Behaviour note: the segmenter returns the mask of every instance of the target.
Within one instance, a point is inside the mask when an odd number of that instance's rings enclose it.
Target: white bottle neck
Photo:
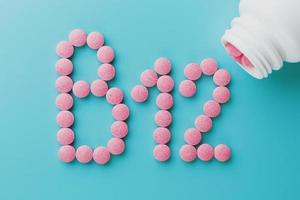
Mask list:
[[[253,17],[244,15],[233,19],[231,23],[231,29],[227,30],[222,38],[222,43],[224,44],[229,43],[236,47],[240,51],[248,58],[253,65],[253,67],[249,68],[242,66],[242,68],[255,77],[259,79],[267,77],[273,70],[277,70],[281,68],[283,64],[283,58],[280,52],[280,47],[277,42],[272,33],[275,30],[270,30]]]

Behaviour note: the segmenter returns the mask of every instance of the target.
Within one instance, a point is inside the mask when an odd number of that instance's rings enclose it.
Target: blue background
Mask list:
[[[0,0],[0,7],[0,114],[0,199],[6,200],[15,199],[49,200],[58,199],[122,199],[126,200],[139,199],[149,200],[156,199],[228,199],[232,200],[251,199],[299,199],[300,171],[299,145],[300,141],[300,64],[286,64],[282,70],[275,72],[267,79],[259,81],[248,75],[231,60],[220,44],[220,38],[234,16],[238,15],[238,1],[210,0],[163,1],[159,0],[143,1],[139,0],[47,1],[32,0],[24,1],[8,1]],[[109,85],[121,87],[126,94],[125,100],[132,110],[129,122],[130,132],[126,140],[126,152],[121,156],[114,156],[108,165],[100,166],[94,163],[83,165],[76,162],[67,165],[59,161],[57,157],[58,143],[56,139],[57,126],[55,122],[55,117],[58,111],[54,104],[57,93],[54,87],[54,82],[57,76],[54,67],[56,61],[55,46],[61,40],[66,40],[70,30],[80,27],[88,32],[97,31],[104,33],[106,43],[115,49],[117,78]],[[178,157],[178,150],[183,143],[183,131],[193,125],[194,118],[202,112],[202,104],[211,97],[211,92],[214,87],[210,77],[204,77],[197,82],[198,92],[196,98],[186,99],[178,94],[178,84],[183,78],[183,67],[190,62],[199,62],[204,58],[210,56],[216,58],[221,66],[229,70],[233,78],[230,88],[232,92],[232,100],[222,107],[222,113],[214,122],[214,129],[209,133],[204,135],[204,141],[213,145],[224,143],[231,146],[233,155],[229,163],[220,163],[214,160],[207,163],[197,160],[192,163],[185,163]],[[153,117],[156,111],[155,98],[158,93],[155,89],[151,89],[149,101],[143,104],[136,104],[130,98],[129,94],[132,87],[139,82],[139,76],[142,71],[152,66],[154,60],[161,56],[168,56],[174,65],[172,75],[176,80],[175,105],[173,110],[174,120],[172,127],[172,159],[165,163],[158,163],[152,156],[152,150],[155,144],[152,138],[152,132],[155,128]],[[99,99],[90,95],[87,99],[75,101],[74,113],[76,117],[76,139],[75,146],[86,144],[93,146],[104,145],[111,136],[109,127],[113,121],[110,107],[103,98]],[[90,82],[97,78],[96,72],[99,64],[94,51],[87,48],[77,49],[74,58],[75,70],[73,76],[74,80],[84,79]]]

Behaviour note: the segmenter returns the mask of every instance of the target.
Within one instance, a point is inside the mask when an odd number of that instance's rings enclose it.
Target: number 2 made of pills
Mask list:
[[[87,163],[93,160],[99,164],[106,164],[110,159],[111,155],[119,155],[123,153],[125,149],[125,143],[123,139],[128,133],[128,126],[126,121],[130,113],[129,107],[123,101],[124,94],[120,88],[116,87],[109,87],[109,83],[115,76],[115,67],[111,64],[114,59],[115,55],[113,48],[104,44],[104,36],[99,32],[93,32],[86,34],[82,29],[76,29],[70,32],[68,40],[59,42],[56,47],[56,52],[60,58],[55,65],[55,69],[60,76],[56,79],[55,84],[56,88],[59,93],[56,99],[56,105],[59,111],[56,117],[56,121],[60,128],[57,134],[57,140],[62,145],[57,152],[60,160],[67,163],[72,162],[75,158],[81,163]],[[229,72],[224,69],[218,69],[218,64],[213,58],[208,58],[203,60],[200,64],[194,63],[190,63],[185,67],[184,72],[186,79],[181,82],[179,86],[179,90],[181,95],[188,98],[193,97],[197,90],[195,82],[203,75],[213,76],[213,80],[217,86],[213,92],[213,100],[208,101],[204,104],[203,109],[204,114],[198,116],[195,120],[194,127],[188,128],[184,134],[184,139],[186,143],[179,149],[179,155],[183,161],[190,162],[198,158],[203,161],[208,161],[215,157],[218,161],[223,162],[227,161],[231,155],[231,150],[226,144],[220,144],[213,148],[210,144],[201,144],[202,134],[209,131],[213,126],[212,119],[218,116],[221,111],[221,105],[227,102],[230,98],[230,90],[226,87],[229,83],[231,78]],[[171,131],[168,129],[172,122],[172,114],[170,111],[174,103],[172,93],[175,84],[173,79],[170,75],[172,67],[171,63],[168,58],[160,57],[154,63],[154,69],[148,69],[141,73],[140,80],[140,84],[133,87],[131,91],[131,96],[134,101],[138,103],[145,102],[148,98],[149,92],[149,88],[156,86],[160,92],[156,99],[156,104],[160,110],[154,115],[155,122],[158,127],[154,130],[153,137],[157,144],[153,150],[153,155],[155,159],[162,162],[168,160],[172,154],[168,144],[171,139]],[[100,146],[94,149],[86,145],[81,145],[76,149],[72,146],[75,136],[75,132],[71,128],[74,122],[74,116],[70,110],[73,106],[73,96],[76,98],[86,98],[91,92],[95,97],[106,98],[107,102],[113,106],[112,111],[112,115],[115,120],[111,126],[111,132],[113,137],[108,141],[106,146]],[[73,64],[71,58],[76,48],[84,46],[86,44],[96,51],[97,57],[101,64],[97,72],[99,78],[90,84],[83,80],[79,80],[74,83],[71,77],[73,69]]]

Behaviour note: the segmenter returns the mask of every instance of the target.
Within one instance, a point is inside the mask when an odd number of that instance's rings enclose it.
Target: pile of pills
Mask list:
[[[57,124],[61,127],[57,134],[57,140],[62,145],[58,151],[58,155],[61,160],[68,163],[72,161],[76,158],[80,163],[89,163],[92,159],[99,164],[106,164],[110,159],[111,155],[118,155],[123,153],[125,149],[125,144],[123,139],[128,133],[128,127],[126,121],[129,116],[129,109],[123,102],[123,93],[121,89],[116,87],[109,88],[108,83],[106,83],[115,77],[115,69],[111,62],[115,59],[114,50],[108,46],[104,46],[104,38],[102,34],[98,32],[92,32],[87,35],[82,29],[74,29],[69,35],[69,41],[60,41],[56,47],[56,52],[61,58],[56,62],[55,67],[58,74],[60,75],[57,79],[55,85],[59,93],[56,99],[56,106],[61,111],[57,114],[56,119]],[[72,145],[75,137],[73,130],[71,128],[74,122],[74,116],[70,110],[73,106],[73,98],[71,94],[78,98],[85,98],[91,93],[97,97],[106,97],[107,102],[113,106],[112,115],[115,120],[111,127],[111,131],[113,136],[108,142],[106,147],[100,146],[94,149],[86,145],[79,146],[76,150]],[[70,76],[73,70],[73,64],[70,59],[74,52],[75,47],[83,47],[86,43],[91,49],[97,50],[97,57],[101,64],[98,70],[99,79],[94,81],[90,84],[82,79],[74,83]]]
[[[218,69],[218,65],[216,61],[212,58],[208,58],[203,60],[200,64],[192,63],[187,65],[184,70],[184,74],[187,79],[182,81],[179,86],[179,90],[181,95],[185,97],[192,97],[196,92],[196,84],[193,82],[200,78],[202,74],[209,76],[213,76],[213,81],[217,86],[213,92],[213,99],[206,102],[203,107],[203,115],[198,116],[195,120],[195,127],[187,129],[184,134],[184,139],[186,143],[180,148],[179,153],[181,159],[187,162],[190,162],[196,159],[197,155],[200,160],[204,161],[208,161],[215,157],[218,161],[225,162],[230,158],[231,154],[230,148],[226,145],[222,144],[217,145],[214,149],[210,144],[201,144],[202,134],[207,132],[211,130],[213,124],[212,119],[216,117],[220,114],[221,110],[221,104],[226,103],[230,98],[230,91],[226,86],[230,83],[231,77],[228,71],[224,69]],[[196,149],[197,145],[199,147]]]
[[[246,68],[252,68],[253,66],[253,65],[249,59],[238,49],[230,43],[226,43],[225,46],[225,48],[228,54],[237,62],[241,65],[245,67]]]
[[[166,57],[162,57],[157,59],[154,63],[154,69],[148,69],[141,73],[140,79],[141,85],[135,85],[131,92],[131,96],[133,100],[140,103],[146,101],[149,93],[147,89],[156,85],[156,86],[160,92],[156,99],[156,106],[160,109],[155,115],[155,122],[158,127],[153,133],[153,137],[157,145],[154,147],[153,154],[156,159],[160,161],[165,161],[169,159],[171,154],[170,149],[168,145],[171,137],[171,133],[168,127],[172,124],[172,115],[169,110],[173,107],[173,97],[171,93],[174,87],[174,81],[170,75],[171,69],[172,67],[170,61]]]

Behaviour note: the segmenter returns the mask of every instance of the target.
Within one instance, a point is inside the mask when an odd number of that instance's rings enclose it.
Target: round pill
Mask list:
[[[184,138],[187,143],[191,145],[196,145],[200,143],[202,137],[200,131],[199,131],[195,128],[190,128],[186,130],[184,134]]]
[[[164,57],[160,57],[162,58],[158,58],[154,63],[154,67],[156,72],[161,75],[165,75],[170,73],[171,69],[171,63],[169,59]]]
[[[106,164],[110,159],[110,153],[106,147],[105,147],[99,146],[101,147],[97,147],[94,151],[93,154],[93,158],[96,163],[101,164]]]
[[[203,115],[201,115],[197,117],[195,121],[195,125],[196,129],[200,131],[202,133],[208,132],[212,127],[212,121],[210,117]]]
[[[228,83],[229,85],[229,83],[231,79],[231,77],[228,71],[224,69],[219,69],[221,70],[216,71],[215,75],[214,73],[213,79],[216,85],[221,86],[226,86]]]
[[[107,101],[111,104],[114,105],[121,103],[123,99],[123,92],[118,88],[114,87],[112,88],[111,88],[107,91],[106,96]]]
[[[107,146],[107,147],[110,153],[114,155],[118,155],[123,153],[125,149],[125,144],[123,140],[119,138],[112,138],[108,141]]]
[[[136,85],[131,91],[131,96],[133,100],[139,103],[146,101],[148,97],[148,89],[145,87],[141,85]]]
[[[203,74],[208,75],[212,75],[217,71],[218,65],[215,59],[211,58],[207,58],[203,60],[200,64],[201,69],[203,73]]]
[[[72,90],[74,95],[79,98],[82,98],[87,97],[90,91],[90,87],[88,83],[86,81],[80,80],[76,82],[75,82],[73,86],[73,90]]]
[[[221,162],[224,162],[230,159],[231,154],[231,150],[230,149],[227,145],[223,144],[220,144],[216,146],[214,150],[214,155],[217,160]]]
[[[118,104],[114,106],[112,110],[112,116],[113,116],[115,120],[121,121],[125,121],[129,116],[129,108],[124,104]]]
[[[198,158],[203,161],[208,161],[212,159],[214,155],[214,150],[212,146],[208,144],[202,144],[198,147],[197,152]]]
[[[116,121],[112,124],[111,129],[112,135],[117,138],[124,138],[128,133],[128,127],[126,123],[122,121]]]
[[[103,47],[104,42],[104,38],[102,34],[98,32],[90,32],[92,33],[88,34],[87,41],[88,46],[93,49],[99,49],[102,45]]]
[[[69,75],[71,74],[73,70],[73,66],[72,62],[68,59],[64,58],[62,58],[58,60],[55,65],[55,68],[58,73],[63,76]]]
[[[153,136],[153,137],[156,142],[156,143],[161,144],[166,144],[170,141],[171,135],[170,131],[169,130],[169,129],[161,127],[159,127],[154,131]]]
[[[162,110],[158,111],[155,115],[155,121],[158,126],[163,127],[168,127],[172,122],[172,116],[170,112],[165,110]]]
[[[234,46],[230,43],[226,43],[228,44],[225,44],[225,48],[228,54],[233,57],[238,57],[242,55],[242,53]]]
[[[216,88],[215,88],[213,92],[213,97],[216,102],[221,103],[226,103],[230,98],[230,94],[231,96],[229,89],[225,87],[221,86]]]
[[[91,93],[95,96],[100,97],[105,96],[108,90],[108,86],[106,82],[102,80],[96,80],[92,82],[91,87]]]
[[[101,65],[100,66],[98,69],[98,75],[101,79],[105,81],[109,81],[113,79],[115,76],[115,69],[113,65],[106,63],[105,63]]]
[[[252,68],[253,66],[253,65],[249,59],[244,55],[241,56],[241,61],[240,62],[244,67],[248,68]]]
[[[159,108],[163,110],[167,110],[171,108],[173,105],[173,98],[171,94],[167,93],[161,93],[157,96],[156,101],[156,103]]]
[[[72,45],[76,47],[80,47],[84,45],[85,45],[87,39],[87,35],[83,30],[79,29],[75,29],[71,31],[69,35],[69,40]]]
[[[59,159],[63,161],[64,162],[68,163],[73,161],[75,157],[75,151],[74,147],[73,147],[69,145],[65,145],[61,147],[60,148],[58,152],[58,155]]]
[[[67,93],[63,93],[59,94],[56,98],[56,104],[57,108],[59,108],[61,110],[69,110],[73,105],[73,99],[71,95]]]
[[[191,145],[187,144],[183,145],[180,149],[179,154],[182,160],[188,162],[192,162],[197,156],[197,151],[195,147]]]
[[[99,48],[97,52],[97,56],[98,60],[104,63],[108,63],[112,62],[115,56],[114,53],[114,49],[113,51],[112,47],[108,46],[103,46]]]
[[[74,133],[72,129],[68,128],[61,128],[57,133],[57,139],[60,144],[64,145],[68,145],[72,143],[73,143],[74,139]]]
[[[56,52],[60,57],[64,58],[68,58],[72,56],[74,51],[74,49],[71,43],[67,41],[62,41],[58,43],[56,47]]]
[[[76,151],[76,159],[81,163],[87,163],[91,161],[93,157],[93,152],[92,148],[86,145],[83,145],[79,147],[78,148]]]
[[[201,77],[202,73],[202,71],[199,64],[193,63],[191,63],[187,65],[186,66],[184,70],[184,74],[186,78],[193,81],[197,80]]]
[[[174,80],[168,75],[164,75],[160,77],[159,77],[157,81],[157,88],[162,92],[163,92],[167,93],[172,91],[174,87]]]
[[[150,69],[149,69],[145,70],[145,71],[141,73],[140,80],[143,85],[147,87],[153,87],[157,82],[158,78],[157,74],[154,70]]]
[[[241,57],[232,57],[236,62],[242,65],[242,62],[241,61],[243,56],[239,56]]]
[[[156,145],[153,151],[153,154],[156,160],[161,161],[165,161],[169,159],[171,154],[170,148],[167,145],[163,144],[160,144]]]
[[[203,109],[204,113],[209,117],[214,118],[212,117],[217,117],[220,113],[221,112],[221,108],[220,104],[215,101],[211,100],[209,101],[208,101],[204,104]]]
[[[67,76],[61,76],[57,78],[55,84],[57,90],[62,93],[66,93],[71,91],[73,86],[73,82],[71,78]]]
[[[196,85],[193,81],[189,80],[184,80],[180,83],[179,87],[179,91],[182,96],[187,97],[191,97],[195,95],[196,91],[197,90]]]
[[[69,111],[61,111],[57,114],[56,119],[56,121],[59,126],[63,128],[67,128],[73,125],[74,119],[74,118],[73,114]]]

